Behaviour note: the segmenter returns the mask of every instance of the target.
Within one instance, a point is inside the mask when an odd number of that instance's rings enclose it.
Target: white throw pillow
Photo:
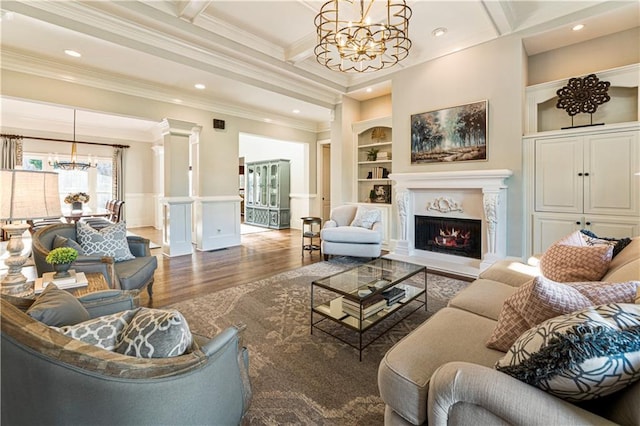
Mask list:
[[[100,230],[96,230],[89,225],[83,222],[78,222],[76,227],[77,233],[77,238],[83,250],[85,255],[89,256],[93,255],[110,256],[114,258],[116,262],[134,259],[135,258],[130,251],[126,235],[126,222],[119,222],[108,226]]]
[[[372,209],[360,206],[358,206],[357,211],[355,217],[349,226],[353,226],[362,227],[368,229],[372,229],[374,223],[381,221],[381,213],[379,209]]]

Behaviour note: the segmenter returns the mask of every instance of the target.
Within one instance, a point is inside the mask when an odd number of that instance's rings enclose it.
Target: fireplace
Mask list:
[[[513,171],[504,169],[492,170],[477,170],[427,172],[393,173],[389,177],[395,184],[395,199],[399,222],[396,244],[387,257],[425,265],[435,270],[463,275],[475,278],[482,271],[498,260],[506,258],[507,236],[507,181]],[[419,231],[421,216],[435,218],[445,222],[438,225],[431,235],[424,235]],[[473,229],[465,229],[464,234],[472,230],[473,242],[453,239],[451,234],[459,234],[458,228],[473,226]],[[468,219],[478,221],[473,225],[469,225]],[[448,220],[456,220],[455,224],[449,224]]]
[[[456,218],[449,218],[415,215],[415,233],[414,240],[416,249],[472,258],[477,259],[481,259],[482,237],[481,220]]]

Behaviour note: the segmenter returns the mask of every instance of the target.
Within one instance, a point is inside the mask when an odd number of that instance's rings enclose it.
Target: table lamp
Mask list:
[[[7,294],[18,297],[33,292],[32,287],[27,282],[27,278],[22,274],[21,270],[28,257],[22,255],[23,246],[22,235],[31,226],[24,220],[33,219],[58,218],[62,216],[58,187],[58,174],[54,172],[31,171],[25,170],[10,170],[2,169],[0,173],[0,219],[7,222],[1,227],[10,237],[7,247],[10,256],[3,262],[8,266],[8,272],[0,282],[0,290],[3,294]]]

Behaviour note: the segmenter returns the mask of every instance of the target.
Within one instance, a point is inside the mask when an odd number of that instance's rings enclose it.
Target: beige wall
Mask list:
[[[511,169],[515,174],[508,182],[508,255],[522,256],[522,178],[521,173],[522,153],[521,146],[523,93],[524,89],[522,44],[518,37],[506,37],[396,73],[393,78],[393,173],[487,169]],[[411,164],[410,117],[414,114],[478,101],[488,100],[488,161],[427,164]]]
[[[72,106],[85,109],[153,120],[159,123],[165,118],[191,122],[202,127],[200,135],[200,196],[237,195],[237,176],[239,132],[250,133],[278,139],[308,143],[310,156],[309,191],[313,193],[316,187],[316,133],[308,132],[202,110],[84,86],[67,82],[63,82],[16,72],[2,70],[2,95],[25,99]],[[150,143],[148,153],[143,147],[140,153],[130,152],[128,163],[133,170],[126,174],[126,192],[151,192],[153,183],[147,189],[145,182],[153,182],[154,159]],[[225,130],[213,130],[212,125],[213,117],[227,121]]]
[[[580,76],[594,72],[615,68],[640,62],[640,28],[636,28],[620,32],[607,36],[553,50],[529,57],[527,86],[571,77]]]
[[[360,103],[360,121],[392,116],[392,97],[390,93],[389,95],[382,96],[365,101]]]

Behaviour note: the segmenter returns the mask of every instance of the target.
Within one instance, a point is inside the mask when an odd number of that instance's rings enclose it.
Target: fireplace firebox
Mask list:
[[[482,236],[481,229],[481,220],[456,218],[448,218],[429,216],[421,216],[415,215],[415,249],[442,253],[478,259],[481,259],[481,240]]]

